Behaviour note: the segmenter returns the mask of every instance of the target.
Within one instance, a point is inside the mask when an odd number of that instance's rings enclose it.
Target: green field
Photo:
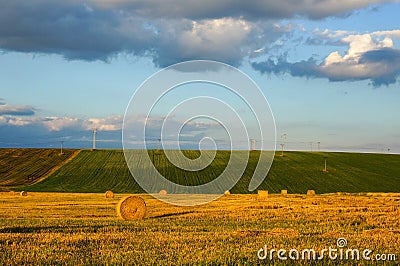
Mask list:
[[[288,152],[283,157],[276,155],[272,167],[267,177],[259,189],[267,190],[272,193],[280,193],[280,190],[285,189],[290,193],[304,193],[311,188],[318,193],[348,192],[352,193],[369,192],[400,192],[400,155],[379,154]],[[60,168],[43,181],[36,184],[18,188],[31,191],[66,192],[102,192],[109,190],[119,193],[144,193],[136,183],[127,168],[122,150],[99,150],[95,151],[83,150],[71,161]],[[199,172],[189,172],[174,168],[168,161],[164,155],[155,151],[149,151],[150,158],[154,158],[154,162],[159,172],[174,182],[189,185],[206,183],[219,175],[224,168],[229,157],[229,152],[220,150],[211,166]],[[234,193],[249,193],[248,185],[258,158],[258,153],[252,151],[248,166],[242,178],[230,192]],[[198,151],[185,151],[186,157],[194,158],[198,156]],[[323,172],[325,158],[327,160],[328,172]]]
[[[0,187],[6,188],[11,187],[32,184],[39,181],[39,180],[47,175],[51,174],[52,170],[61,165],[77,151],[71,150],[64,150],[62,155],[59,150],[53,149],[0,149]]]

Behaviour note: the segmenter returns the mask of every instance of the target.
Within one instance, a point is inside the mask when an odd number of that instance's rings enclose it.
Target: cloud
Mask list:
[[[94,118],[86,119],[71,117],[28,117],[24,116],[2,115],[0,118],[0,126],[22,126],[31,125],[36,127],[40,127],[50,132],[56,132],[68,129],[69,130],[74,130],[78,131],[83,130],[87,130],[92,131],[95,127],[99,130],[110,131],[121,130],[122,124],[122,116],[114,116],[103,118]]]
[[[84,126],[87,129],[93,129],[94,127],[99,130],[104,131],[110,131],[121,130],[122,126],[122,117],[120,116],[109,116],[111,117],[101,118],[92,118],[85,121]]]
[[[72,117],[41,117],[35,116],[35,108],[25,105],[10,105],[6,103],[4,99],[0,98],[0,127],[10,126],[17,127],[31,126],[37,128],[50,132],[56,132],[64,130],[87,131],[96,128],[101,131],[112,131],[121,130],[122,126],[122,116],[111,116],[103,118],[91,118],[87,119]]]
[[[343,56],[337,51],[330,53],[323,62],[319,63],[313,58],[294,63],[288,62],[285,56],[282,56],[277,59],[268,59],[262,62],[252,64],[253,68],[263,73],[270,73],[279,74],[288,73],[292,76],[314,78],[327,78],[331,81],[342,81],[371,80],[373,86],[378,87],[382,85],[388,85],[396,83],[397,78],[400,74],[400,50],[394,48],[393,38],[399,38],[400,34],[400,30],[376,32],[365,34],[351,34],[347,32],[337,32],[331,33],[326,31],[321,33],[329,40],[333,40],[341,36],[340,42],[349,46],[349,50]]]
[[[278,2],[274,0],[257,0],[248,2],[244,1],[226,0],[221,0],[217,1],[209,0],[198,1],[194,0],[183,1],[179,0],[153,0],[141,1],[119,0],[112,1],[102,0],[93,0],[90,2],[96,6],[106,9],[115,8],[123,9],[133,14],[154,18],[162,17],[165,18],[185,18],[194,20],[201,19],[210,19],[225,17],[243,17],[249,20],[268,19],[274,19],[291,18],[298,15],[313,19],[320,19],[325,17],[342,15],[367,6],[392,1],[366,0],[353,1],[341,0],[284,0]]]
[[[285,33],[278,30],[274,30],[272,25],[265,25],[265,27],[260,27],[260,25],[241,19],[221,18],[196,21],[182,20],[184,21],[165,21],[159,24],[157,22],[157,28],[159,29],[157,45],[153,49],[153,61],[158,66],[166,66],[181,61],[193,59],[208,59],[221,61],[236,66],[240,65],[242,58],[248,55],[254,49],[271,41]],[[264,32],[272,32],[268,35]],[[172,27],[171,23],[177,25]]]
[[[128,18],[112,10],[89,10],[86,5],[70,1],[57,2],[51,1],[39,1],[27,2],[26,1],[0,1],[2,8],[0,12],[0,47],[6,50],[26,52],[48,53],[60,54],[69,59],[96,60],[106,60],[116,53],[129,49],[135,54],[140,54],[144,52],[144,47],[153,41],[151,37],[136,19],[130,18],[130,26],[129,31],[125,28]]]
[[[324,46],[341,46],[345,44],[341,39],[342,38],[348,36],[352,34],[357,34],[357,32],[346,31],[344,30],[334,30],[334,31],[327,29],[324,30],[316,29],[312,32],[312,36],[309,36],[306,41],[305,44],[309,45]]]
[[[166,117],[162,116],[148,117],[139,115],[131,117],[126,117],[125,122],[129,135],[139,139],[143,139],[143,131],[144,125],[146,125],[145,138],[155,140],[159,139],[161,136],[161,131],[163,131],[163,138],[176,140],[178,135],[177,133],[181,127],[181,130],[179,136],[183,135],[191,138],[198,135],[199,133],[203,133],[211,130],[220,129],[220,125],[216,122],[202,121],[195,120],[185,123],[179,119],[174,116]]]
[[[86,119],[70,117],[51,117],[13,116],[5,115],[0,117],[0,147],[45,147],[58,146],[60,141],[65,141],[65,147],[82,148],[87,148],[91,147],[93,129],[96,127],[99,133],[98,138],[100,143],[99,147],[108,148],[121,148],[121,136],[122,116],[114,116],[103,118],[94,118]]]
[[[280,1],[271,0],[263,1],[259,0],[250,2],[229,0],[213,1],[197,1],[159,0],[139,1],[117,0],[112,1],[100,0],[90,0],[83,3],[75,0],[57,1],[44,0],[28,1],[16,0],[12,1],[0,0],[0,49],[7,51],[15,51],[31,53],[58,54],[69,60],[97,60],[108,61],[117,55],[123,53],[153,58],[155,65],[162,67],[185,60],[196,59],[212,59],[239,66],[245,56],[250,56],[262,47],[267,47],[287,32],[280,28],[275,27],[277,20],[299,16],[316,19],[345,14],[383,1],[370,0],[348,1],[343,0],[301,1],[288,0]]]
[[[78,131],[91,131],[95,128],[100,131],[114,131],[121,130],[122,126],[122,120],[123,120],[121,116],[112,116],[104,118],[94,118],[84,119],[72,117],[48,117],[41,120],[44,126],[50,131],[60,131],[68,129],[70,130],[72,129]]]
[[[265,41],[274,36],[279,36],[279,31],[263,36],[263,29],[256,24],[242,19],[225,18],[193,20],[182,18],[150,18],[111,7],[104,9],[94,6],[90,8],[83,4],[78,4],[74,1],[67,1],[55,3],[51,1],[43,1],[33,4],[17,1],[10,2],[6,0],[0,11],[0,48],[9,51],[16,51],[63,55],[66,59],[97,60],[106,61],[120,53],[127,53],[139,56],[146,56],[151,57],[156,65],[161,67],[189,59],[214,59],[235,65],[239,65],[247,50],[252,50],[253,46]]]
[[[22,116],[31,116],[35,114],[35,110],[33,107],[29,106],[9,105],[6,103],[4,99],[0,98],[0,116],[3,115]]]
[[[21,146],[36,147],[47,147],[50,145],[59,145],[59,141],[64,141],[66,147],[85,148],[91,148],[92,140],[93,129],[96,128],[98,133],[99,148],[121,148],[122,143],[121,136],[123,116],[112,116],[100,118],[54,117],[14,116],[4,115],[0,117],[0,147],[17,147]],[[142,138],[144,122],[146,125],[146,139],[153,148],[157,146],[157,141],[160,137],[161,128],[164,126],[163,138],[165,147],[176,144],[177,132],[173,130],[180,127],[184,122],[174,117],[169,118],[167,123],[163,124],[165,117],[153,117],[145,119],[144,115],[128,118],[125,122],[129,124],[131,129],[129,135],[139,142]],[[212,122],[196,121],[192,121],[184,125],[179,135],[180,141],[185,148],[198,147],[198,142],[210,131],[221,128],[218,124]],[[138,143],[134,143],[134,148]]]
[[[379,36],[385,36],[394,38],[399,39],[400,39],[400,30],[392,30],[388,31],[378,31],[373,33],[374,35]]]

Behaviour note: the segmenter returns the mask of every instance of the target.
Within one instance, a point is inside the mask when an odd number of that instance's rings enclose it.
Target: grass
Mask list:
[[[0,149],[0,186],[6,189],[11,187],[32,184],[38,181],[42,177],[50,173],[55,168],[60,165],[74,154],[75,150],[64,150],[63,155],[60,154],[60,150],[52,149]]]
[[[118,201],[126,195],[119,194],[113,199],[105,199],[103,194],[29,193],[27,197],[13,196],[7,193],[0,193],[0,262],[4,265],[21,265],[25,264],[46,265],[178,265],[186,264],[209,265],[264,265],[272,261],[260,261],[257,257],[257,251],[267,243],[269,249],[299,249],[312,248],[318,251],[329,247],[336,248],[336,239],[344,236],[348,242],[348,247],[362,250],[366,248],[373,250],[373,255],[380,253],[395,253],[398,261],[385,263],[389,265],[399,264],[400,236],[400,194],[378,196],[372,194],[368,196],[336,194],[308,197],[304,195],[270,195],[266,201],[258,201],[256,195],[228,195],[206,205],[195,207],[176,207],[159,201],[147,195],[139,195],[146,200],[148,211],[146,219],[134,221],[125,221],[117,219],[115,208]],[[271,264],[278,265],[348,265],[349,261],[331,261],[326,258],[321,261],[280,261],[275,257]],[[366,261],[350,261],[350,264],[365,265]]]
[[[369,192],[400,192],[400,155],[376,154],[299,152],[287,152],[284,157],[275,156],[271,169],[267,177],[258,189],[267,190],[271,193],[278,193],[282,190],[288,190],[288,193],[305,193],[310,189],[315,190],[317,194],[323,193],[346,192],[352,193]],[[119,193],[144,193],[136,183],[127,168],[122,150],[98,150],[94,152],[84,150],[78,156],[55,172],[47,179],[37,184],[19,188],[27,191],[58,192],[103,192],[110,190]],[[216,158],[210,167],[198,172],[190,172],[175,168],[168,161],[163,153],[149,150],[150,157],[154,162],[159,172],[172,181],[186,185],[203,184],[217,177],[223,170],[231,153],[224,151],[219,151]],[[258,159],[258,152],[252,152],[247,169],[241,179],[231,191],[233,193],[249,193],[248,185]],[[185,151],[186,157],[195,158],[199,155],[197,151]],[[325,158],[327,160],[328,172],[323,172]]]

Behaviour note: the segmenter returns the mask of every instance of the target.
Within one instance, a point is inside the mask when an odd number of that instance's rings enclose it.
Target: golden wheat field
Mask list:
[[[142,220],[126,221],[118,219],[116,212],[116,206],[120,199],[128,195],[116,194],[114,198],[106,198],[101,194],[31,193],[24,197],[16,193],[0,193],[0,262],[4,265],[19,265],[23,264],[44,265],[178,265],[186,264],[207,265],[264,265],[268,264],[281,265],[313,264],[320,265],[397,265],[400,261],[400,194],[330,194],[313,196],[299,195],[281,195],[269,194],[267,198],[259,199],[257,195],[226,195],[215,201],[202,206],[192,207],[178,207],[164,203],[147,195],[138,195],[145,200],[147,207],[146,217]],[[323,249],[336,248],[338,238],[346,238],[347,248],[363,250],[371,249],[369,262],[363,258],[348,260],[339,256],[334,260],[326,256],[320,259],[306,258],[280,260],[273,252],[273,258],[259,258],[258,254],[267,244],[268,250],[314,249],[319,254]],[[376,261],[376,254],[385,256],[385,261]]]

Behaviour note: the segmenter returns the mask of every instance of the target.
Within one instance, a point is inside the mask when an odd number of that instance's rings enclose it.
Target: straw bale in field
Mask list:
[[[20,194],[20,196],[26,196],[29,194],[25,191],[21,191]]]
[[[288,194],[287,190],[281,190],[281,195],[287,195]]]
[[[268,198],[268,191],[266,190],[258,190],[258,199],[260,200],[264,200]]]
[[[160,190],[159,195],[162,196],[166,196],[168,194],[166,190]]]
[[[113,192],[109,190],[110,191],[106,191],[105,194],[105,198],[114,198],[114,193]]]
[[[125,220],[130,220],[141,219],[145,217],[146,211],[146,206],[145,201],[141,198],[137,196],[128,196],[120,200],[117,206],[117,213],[119,217]]]
[[[313,190],[308,190],[307,193],[308,196],[314,196],[315,195],[315,191]]]

